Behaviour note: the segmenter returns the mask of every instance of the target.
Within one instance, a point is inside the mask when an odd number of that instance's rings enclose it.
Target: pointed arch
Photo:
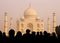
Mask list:
[[[32,23],[28,23],[27,26],[28,28],[32,33],[33,29],[33,24]]]

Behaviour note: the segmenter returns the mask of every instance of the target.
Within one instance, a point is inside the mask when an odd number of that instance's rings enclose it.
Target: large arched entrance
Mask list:
[[[27,26],[28,28],[32,33],[33,29],[33,24],[32,23],[28,23]]]

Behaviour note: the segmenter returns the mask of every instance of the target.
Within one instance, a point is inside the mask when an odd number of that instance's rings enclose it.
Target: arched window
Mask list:
[[[33,31],[33,24],[32,23],[28,23],[27,26],[30,31]]]

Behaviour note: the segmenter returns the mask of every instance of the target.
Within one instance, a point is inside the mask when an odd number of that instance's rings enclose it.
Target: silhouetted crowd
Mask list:
[[[15,35],[15,31],[12,29],[9,32],[9,35],[8,36],[6,36],[5,32],[2,33],[0,30],[0,43],[2,40],[3,42],[8,42],[9,43],[10,42],[10,43],[12,43],[12,42],[17,42],[18,43],[18,42],[22,42],[23,43],[23,42],[34,43],[34,42],[37,42],[38,43],[38,42],[47,42],[48,40],[50,42],[54,41],[55,42],[55,41],[59,41],[60,40],[60,35],[58,35],[53,32],[52,34],[48,33],[45,31],[44,32],[35,32],[33,31],[32,34],[29,29],[26,30],[26,33],[22,35],[22,33],[19,31],[17,32],[17,34]],[[8,41],[9,41],[9,42]]]

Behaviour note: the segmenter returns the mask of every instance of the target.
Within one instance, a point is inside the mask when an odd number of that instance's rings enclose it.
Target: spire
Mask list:
[[[30,1],[28,8],[31,8],[32,6]]]
[[[6,34],[7,36],[8,34],[8,29],[7,31],[8,27],[8,23],[7,12],[3,13],[5,14],[4,17],[4,31]]]
[[[31,3],[30,2],[29,7],[31,7]]]
[[[55,32],[56,26],[56,14],[55,16],[56,13],[54,11],[53,16],[53,32]]]
[[[29,5],[30,8],[31,6],[31,0],[30,0]]]
[[[51,31],[49,30],[51,29],[50,26],[50,18],[48,16],[47,27],[48,25],[47,30],[50,34]]]

